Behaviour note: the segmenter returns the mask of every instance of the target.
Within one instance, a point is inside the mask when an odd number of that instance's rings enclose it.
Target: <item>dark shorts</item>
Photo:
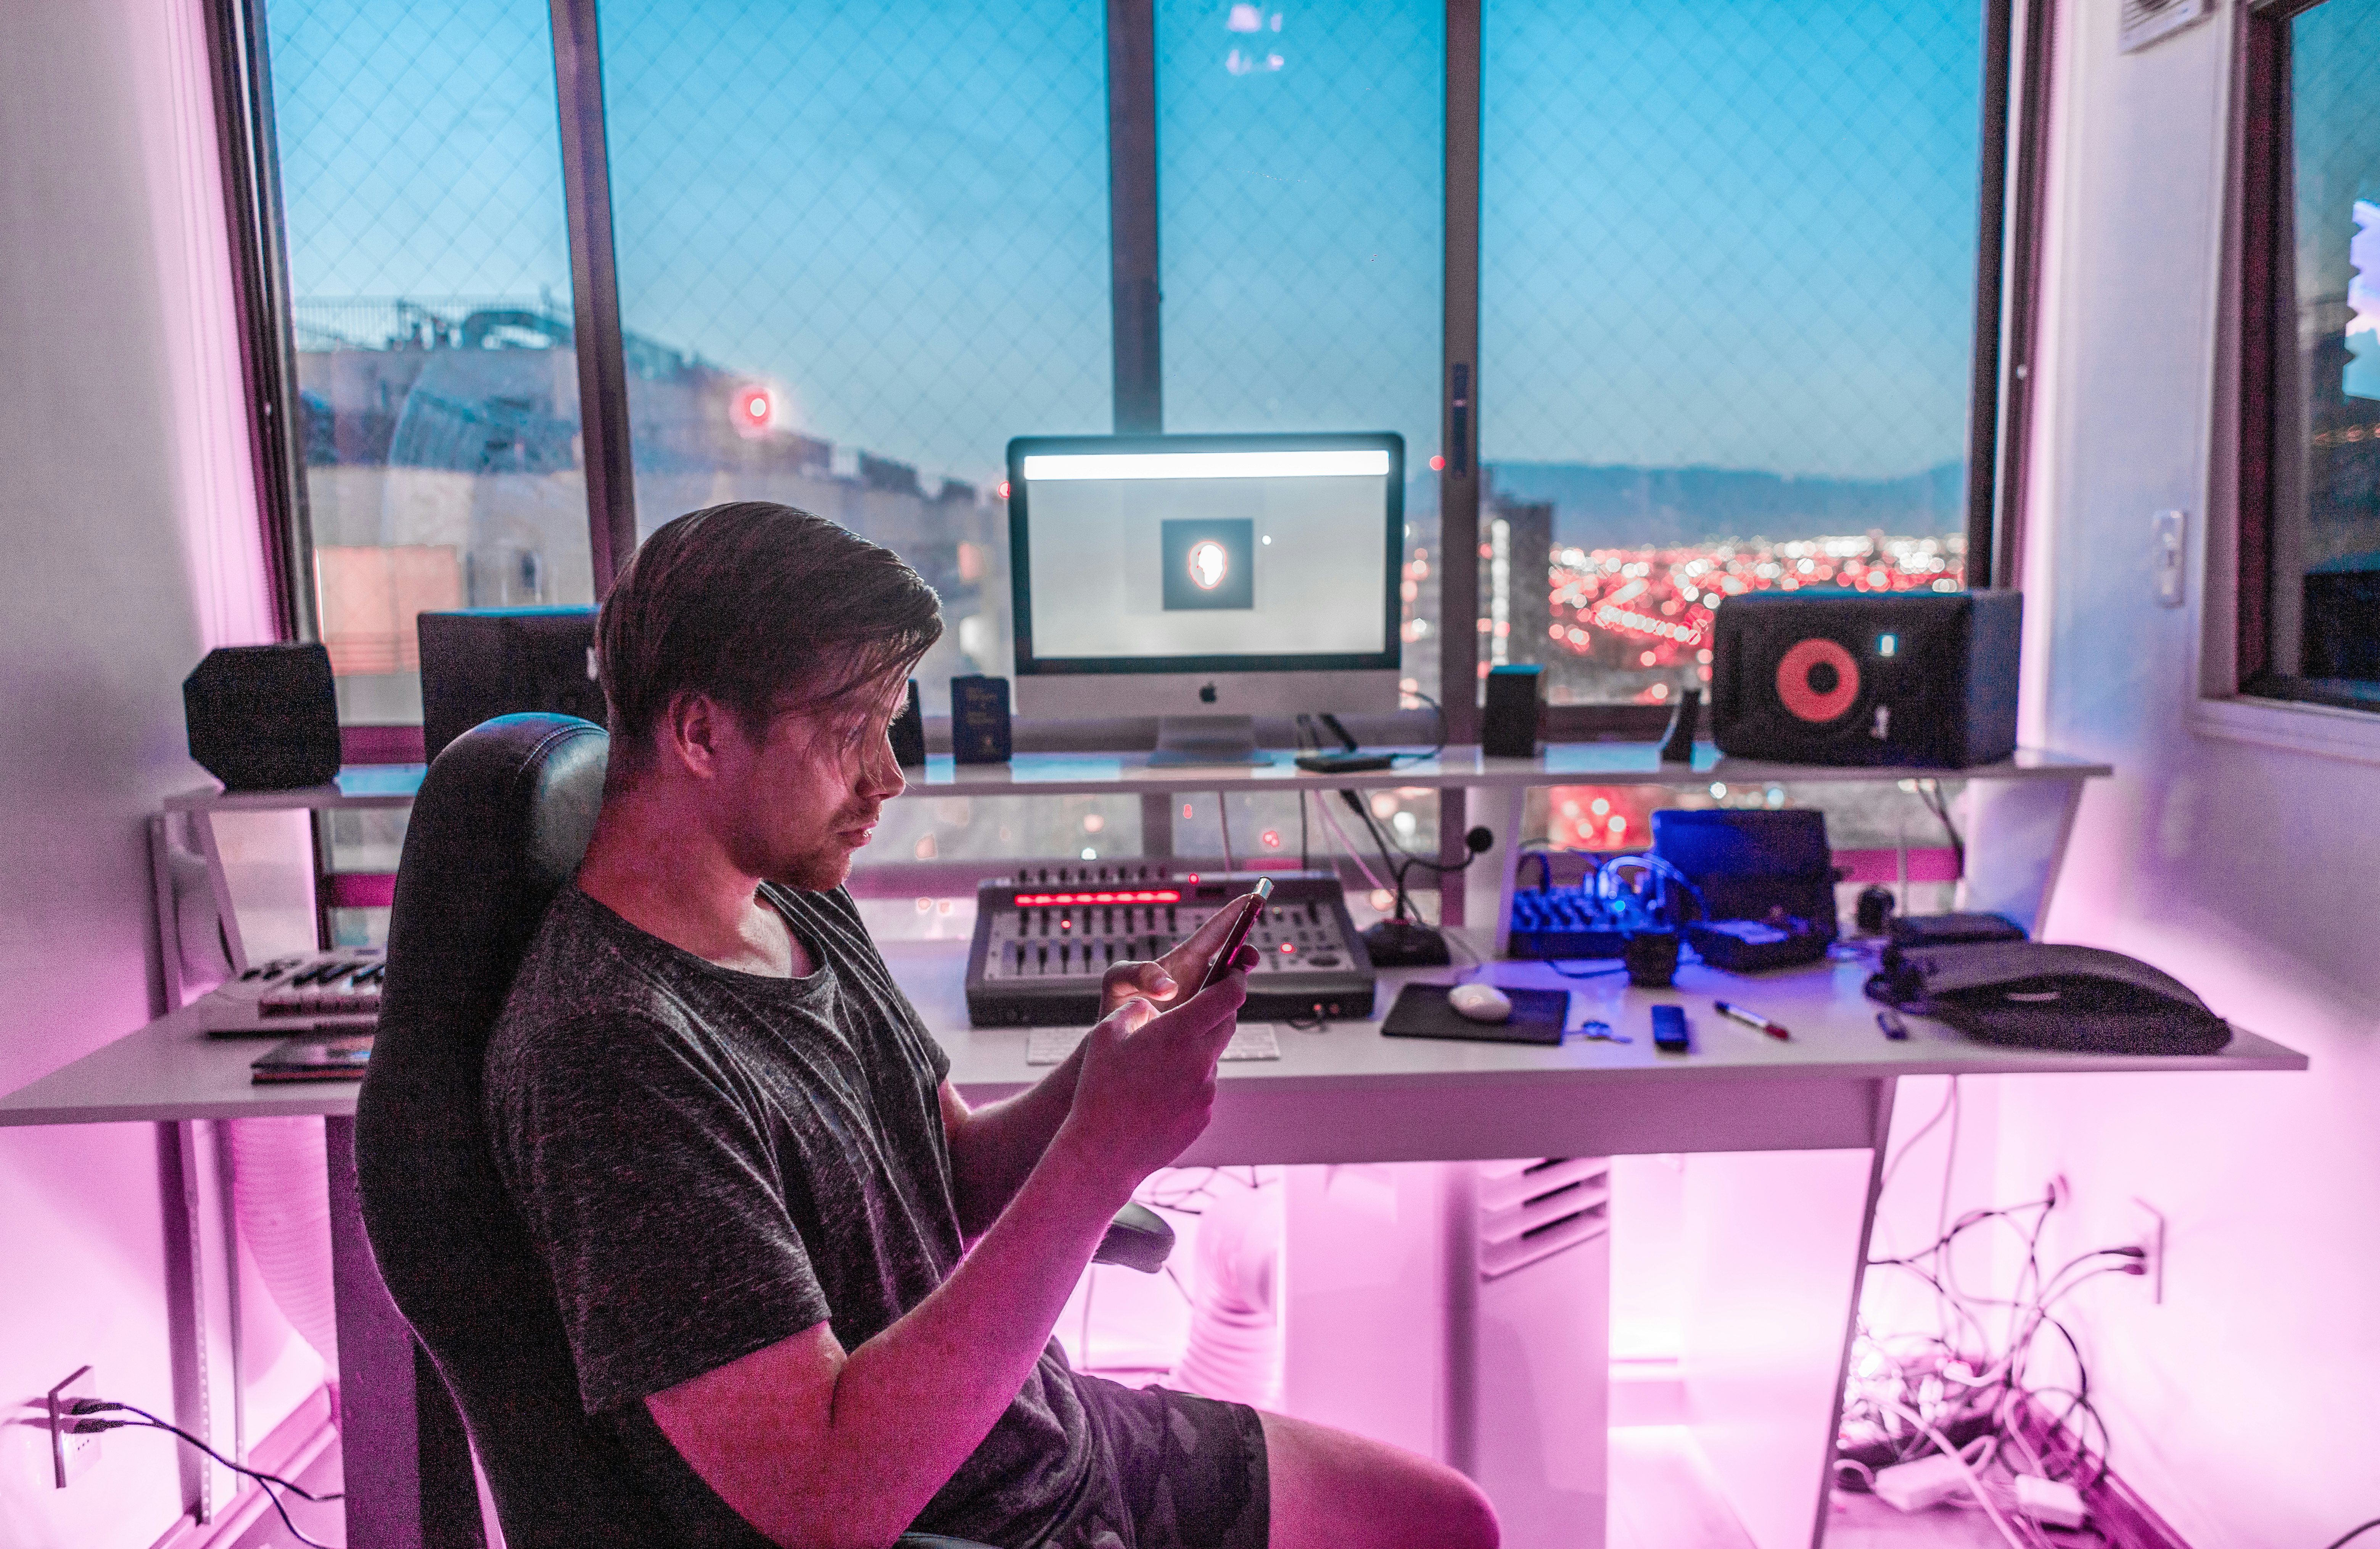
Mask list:
[[[1134,1389],[1077,1372],[1074,1377],[1092,1426],[1097,1451],[1094,1470],[1100,1482],[1048,1543],[1049,1549],[1267,1549],[1269,1524],[1268,1455],[1260,1420],[1254,1409],[1159,1387]]]

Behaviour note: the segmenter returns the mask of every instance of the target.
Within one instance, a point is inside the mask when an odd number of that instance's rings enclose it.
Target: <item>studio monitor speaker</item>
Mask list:
[[[1815,590],[1733,596],[1716,610],[1712,712],[1714,740],[1730,756],[1815,764],[1964,768],[2005,760],[2015,749],[2022,598],[2014,592],[1864,593]]]
[[[218,647],[183,682],[190,756],[231,791],[291,789],[329,783],[337,774],[342,759],[334,676],[326,649],[320,643]]]

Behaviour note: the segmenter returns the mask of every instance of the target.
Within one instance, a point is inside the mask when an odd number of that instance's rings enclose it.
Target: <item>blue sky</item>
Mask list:
[[[1481,444],[1491,459],[1735,467],[1884,478],[1956,459],[1963,447],[1973,256],[1977,6],[1760,0],[1489,0],[1485,36]],[[1010,434],[1106,430],[1110,400],[1104,55],[1099,3],[748,6],[720,0],[607,0],[601,8],[623,307],[633,330],[781,384],[803,429],[941,472],[986,478]],[[1417,463],[1434,449],[1440,291],[1442,6],[1158,3],[1168,416],[1171,428],[1398,428]],[[302,298],[568,295],[547,12],[516,0],[267,0],[295,292]]]

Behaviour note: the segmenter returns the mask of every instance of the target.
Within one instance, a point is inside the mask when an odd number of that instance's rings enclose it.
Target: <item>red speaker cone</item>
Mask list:
[[[1861,685],[1857,665],[1849,651],[1832,640],[1814,638],[1799,640],[1784,653],[1777,668],[1776,686],[1779,700],[1790,714],[1806,723],[1825,723],[1837,720],[1851,711],[1857,702]]]

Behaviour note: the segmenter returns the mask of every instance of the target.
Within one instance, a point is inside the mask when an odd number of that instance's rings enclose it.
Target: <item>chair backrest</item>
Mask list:
[[[510,1549],[571,1545],[660,1546],[669,1541],[623,1447],[585,1415],[550,1279],[502,1185],[482,1121],[483,1060],[490,1031],[547,905],[577,871],[601,804],[609,738],[601,726],[561,715],[518,714],[495,718],[455,739],[431,766],[413,808],[395,887],[379,1031],[357,1115],[356,1158],[364,1224],[383,1282],[453,1393],[487,1475]]]

